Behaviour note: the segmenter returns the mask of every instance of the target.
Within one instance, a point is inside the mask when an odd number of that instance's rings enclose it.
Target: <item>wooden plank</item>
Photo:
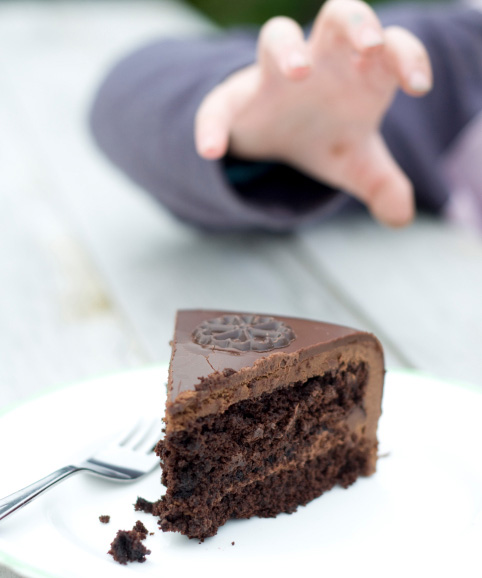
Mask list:
[[[131,43],[158,34],[159,24],[173,33],[208,27],[196,16],[174,3],[139,2],[135,5],[103,3],[93,6],[93,11],[81,3],[46,5],[35,2],[23,3],[2,3],[0,10],[0,66],[3,84],[0,96],[1,156],[0,192],[2,199],[2,243],[0,247],[0,267],[2,271],[2,299],[0,305],[0,316],[4,330],[0,339],[0,406],[22,398],[44,387],[144,363],[151,358],[110,293],[102,275],[78,232],[79,227],[55,175],[61,153],[49,169],[42,134],[38,140],[18,98],[18,91],[27,93],[28,98],[45,104],[45,131],[49,134],[56,126],[57,148],[65,155],[75,155],[76,151],[66,148],[62,138],[63,122],[70,123],[71,97],[79,85],[70,85],[68,79],[76,76],[76,66],[87,70],[93,84],[111,59]],[[83,128],[85,107],[78,107],[71,119],[77,129]],[[51,86],[42,76],[46,70],[52,71],[58,82]],[[69,176],[74,180],[83,167],[79,164]],[[87,179],[74,194],[94,184]],[[69,65],[57,72],[58,60]],[[61,124],[50,123],[51,117],[62,119]],[[113,17],[121,25],[110,27]],[[95,62],[95,69],[89,67],[89,61]],[[41,107],[33,113],[43,115]],[[65,72],[64,80],[56,75]]]
[[[457,229],[434,219],[419,217],[415,225],[403,231],[390,231],[371,223],[368,219],[348,218],[336,219],[321,230],[314,230],[302,237],[303,250],[310,252],[310,259],[344,291],[341,299],[371,319],[376,332],[390,342],[396,343],[409,364],[438,376],[458,380],[471,381],[482,385],[482,357],[479,352],[482,339],[482,315],[481,298],[482,276],[482,239],[474,234]]]
[[[0,317],[3,329],[0,340],[0,407],[48,386],[145,363],[151,358],[113,297],[103,276],[78,232],[79,227],[53,171],[47,165],[43,139],[38,140],[16,94],[16,90],[25,91],[33,101],[42,93],[48,110],[45,131],[49,134],[54,127],[59,129],[57,145],[64,155],[75,154],[75,150],[67,150],[62,139],[62,124],[50,124],[50,116],[65,119],[71,112],[69,96],[77,90],[77,84],[69,85],[69,77],[76,76],[75,65],[95,61],[97,74],[129,42],[154,35],[160,23],[174,33],[202,27],[197,17],[171,2],[160,8],[156,3],[121,4],[114,6],[109,3],[96,5],[93,14],[82,4],[45,5],[33,3],[2,3],[0,23],[0,66],[4,83],[0,95],[0,147],[2,163],[0,178],[2,241],[0,248],[0,269],[2,273],[2,299],[0,303]],[[57,62],[66,55],[62,62],[71,62],[64,79],[58,77]],[[48,69],[59,80],[53,87],[44,82],[42,75]],[[113,13],[121,24],[106,35]],[[80,165],[69,175],[72,181],[81,169]],[[79,120],[85,108],[76,111],[75,121]],[[98,52],[102,57],[92,60]],[[26,62],[32,66],[21,69]],[[87,180],[82,186],[93,185]]]
[[[119,359],[126,366],[140,365],[148,359],[110,297],[109,290],[78,238],[75,229],[62,207],[55,203],[55,192],[47,172],[34,154],[29,153],[24,145],[22,129],[15,121],[3,86],[0,101],[0,156],[2,163],[0,174],[0,187],[2,207],[0,214],[0,227],[3,233],[0,248],[1,293],[0,314],[2,329],[0,336],[0,405],[26,397],[41,388],[60,382],[69,381],[97,373],[109,372],[119,367]]]

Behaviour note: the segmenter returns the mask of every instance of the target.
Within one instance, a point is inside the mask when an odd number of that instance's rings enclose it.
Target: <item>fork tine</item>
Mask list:
[[[144,453],[149,453],[153,451],[155,446],[161,437],[162,422],[158,419],[157,419],[152,421],[149,427],[145,430],[145,434],[143,438],[138,441],[134,448],[137,451]]]
[[[160,420],[149,420],[145,418],[141,422],[137,428],[130,434],[127,440],[123,444],[123,448],[131,450],[138,451],[142,448],[144,443],[148,438],[153,431],[155,426]],[[160,438],[160,432],[159,435]]]
[[[128,432],[124,431],[114,442],[115,445],[126,446],[136,435],[142,427],[145,422],[145,419],[140,419]]]
[[[145,418],[141,418],[134,428],[128,433],[123,441],[119,445],[123,446],[126,449],[132,449],[145,437],[146,429],[150,428],[151,422]]]

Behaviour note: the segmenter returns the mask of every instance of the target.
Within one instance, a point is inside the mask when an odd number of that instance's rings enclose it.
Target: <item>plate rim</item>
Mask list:
[[[79,380],[63,382],[43,388],[25,399],[15,401],[8,403],[2,408],[0,408],[0,419],[6,415],[20,408],[40,399],[67,389],[98,381],[110,379],[127,374],[136,373],[152,370],[161,370],[168,367],[169,362],[163,362],[159,363],[145,364],[136,367],[121,370],[103,373],[99,374]]]

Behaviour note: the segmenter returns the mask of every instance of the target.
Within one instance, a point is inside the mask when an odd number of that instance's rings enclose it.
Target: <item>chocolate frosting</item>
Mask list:
[[[214,385],[214,380],[208,377],[217,374],[221,377],[226,374],[226,369],[231,374],[252,366],[261,360],[269,357],[284,356],[296,353],[298,361],[311,357],[325,350],[332,348],[338,343],[367,339],[378,341],[370,334],[342,326],[304,319],[274,316],[276,320],[291,328],[296,336],[290,343],[282,348],[267,352],[250,350],[243,351],[219,349],[214,345],[206,347],[195,342],[193,335],[196,329],[206,321],[225,316],[254,315],[234,312],[201,310],[182,310],[177,313],[168,388],[169,402],[174,403],[181,393],[202,389],[203,385],[207,388]]]

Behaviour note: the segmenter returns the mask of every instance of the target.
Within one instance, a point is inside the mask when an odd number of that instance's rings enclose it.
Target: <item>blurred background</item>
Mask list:
[[[292,17],[301,23],[307,23],[312,19],[322,4],[323,0],[246,0],[240,2],[227,2],[223,0],[185,0],[185,2],[204,13],[217,24],[223,26],[230,26],[240,24],[261,24],[274,15],[284,15]],[[40,3],[55,5],[71,1],[69,0],[35,0]],[[368,4],[374,6],[387,3],[391,0],[367,0]],[[425,2],[442,3],[449,0],[425,0]],[[0,4],[15,2],[15,0],[0,0]],[[93,3],[96,0],[80,0],[80,2]],[[26,0],[17,0],[18,4]],[[411,0],[415,3],[420,3],[415,0]]]
[[[314,16],[323,2],[315,0],[265,0],[261,1],[257,0],[244,0],[241,2],[234,2],[228,3],[222,0],[188,0],[189,3],[204,12],[217,23],[221,25],[234,25],[240,23],[257,24],[261,24],[274,15],[284,15],[292,17],[301,23],[308,23]],[[380,4],[388,3],[387,0],[377,0],[379,1],[368,0],[367,3],[373,6]],[[425,0],[435,2],[438,0]]]
[[[205,13],[217,23],[221,25],[234,25],[239,23],[256,24],[261,24],[274,15],[283,15],[290,16],[301,23],[305,23],[312,19],[320,7],[320,2],[316,0],[265,0],[261,1],[253,0],[245,0],[241,2],[232,2],[228,3],[221,0],[188,0],[189,3]]]

